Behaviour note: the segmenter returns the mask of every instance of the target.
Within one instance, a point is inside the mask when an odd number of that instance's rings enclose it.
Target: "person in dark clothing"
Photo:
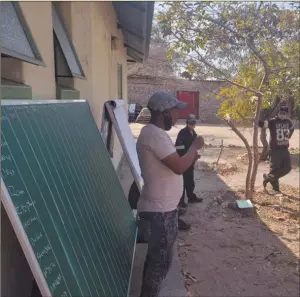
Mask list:
[[[291,163],[291,159],[289,151],[289,140],[294,132],[294,128],[292,123],[288,116],[288,107],[285,105],[281,105],[278,115],[273,118],[269,120],[264,121],[259,121],[259,125],[262,129],[262,127],[269,128],[270,134],[270,172],[263,175],[263,185],[265,189],[268,183],[272,184],[273,191],[269,194],[276,194],[280,193],[279,183],[279,179],[286,175],[290,172],[292,168]]]
[[[175,145],[177,149],[178,155],[183,156],[188,151],[190,147],[197,135],[195,131],[196,119],[195,115],[190,114],[186,120],[186,124],[187,124],[185,128],[181,129],[177,137]],[[185,202],[185,192],[187,195],[189,203],[198,203],[203,201],[203,198],[198,198],[194,192],[195,187],[194,176],[194,163],[183,173],[184,184],[182,196],[178,207],[186,207],[187,205]]]

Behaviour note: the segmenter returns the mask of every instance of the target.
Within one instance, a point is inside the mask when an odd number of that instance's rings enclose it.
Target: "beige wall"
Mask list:
[[[80,91],[80,96],[89,102],[95,121],[100,129],[103,105],[106,100],[117,99],[117,63],[123,64],[123,97],[127,102],[127,83],[126,50],[123,46],[123,37],[121,31],[117,29],[116,16],[111,2],[60,2],[59,9],[69,35],[72,40],[86,77],[82,80],[77,78],[67,79],[66,83]],[[12,59],[1,59],[1,77],[30,85],[32,89],[33,99],[52,99],[56,97],[56,88],[54,66],[52,12],[51,2],[20,2],[21,8],[46,67],[38,66]],[[11,266],[9,261],[2,261],[1,270],[1,296],[29,296],[31,291],[27,281],[33,277],[24,262],[24,257],[15,258],[15,264]],[[1,238],[2,247],[1,252],[1,257],[11,254],[23,255],[18,242],[14,240],[15,236],[7,219],[2,221],[1,233],[6,236]],[[122,154],[121,146],[116,138],[115,142],[113,163],[117,168]],[[111,49],[111,35],[119,38],[117,51]]]
[[[123,46],[123,36],[121,31],[117,29],[116,16],[113,8],[110,2],[60,2],[59,8],[69,35],[73,42],[85,74],[87,79],[85,80],[73,78],[73,87],[81,91],[81,97],[88,100],[97,125],[100,127],[103,107],[103,103],[108,100],[117,99],[117,62],[123,65],[123,98],[127,103],[127,59],[126,50]],[[114,155],[113,162],[116,167],[118,165],[122,154],[122,150],[119,141],[115,137]],[[111,37],[114,36],[118,38],[117,47],[116,51],[111,49]],[[85,36],[84,41],[82,36]]]

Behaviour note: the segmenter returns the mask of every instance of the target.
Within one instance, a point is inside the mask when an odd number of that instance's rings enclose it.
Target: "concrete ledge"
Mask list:
[[[177,247],[175,247],[174,253],[174,257],[172,265],[168,274],[162,285],[161,291],[159,296],[164,297],[189,297],[187,290],[185,289],[183,277],[181,273],[181,270],[178,256]],[[130,292],[129,297],[140,297],[140,292],[142,279],[143,267],[146,255],[147,249],[147,244],[137,244],[136,249],[134,262],[132,274],[132,279],[130,287]]]

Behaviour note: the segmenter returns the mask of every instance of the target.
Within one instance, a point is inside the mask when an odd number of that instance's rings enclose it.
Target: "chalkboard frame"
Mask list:
[[[46,104],[60,104],[76,102],[87,102],[87,101],[83,99],[73,100],[54,100],[56,99],[48,100],[15,100],[5,99],[1,99],[1,106],[16,105],[27,105]]]
[[[41,292],[42,296],[52,296],[52,295],[37,260],[33,250],[30,244],[21,222],[11,198],[2,178],[1,176],[1,200],[9,219],[26,258],[37,284]]]

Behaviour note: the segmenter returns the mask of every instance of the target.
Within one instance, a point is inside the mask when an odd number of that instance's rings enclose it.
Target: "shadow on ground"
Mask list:
[[[299,270],[298,266],[299,256],[299,226],[297,222],[298,218],[295,209],[299,209],[299,195],[284,196],[285,201],[280,202],[278,197],[270,198],[269,205],[259,206],[251,215],[232,210],[227,207],[228,201],[234,201],[242,196],[243,192],[238,195],[213,172],[197,171],[195,175],[196,179],[196,193],[204,198],[204,203],[189,207],[186,218],[193,226],[189,233],[180,233],[179,256],[184,274],[188,276],[185,283],[192,296],[299,296]],[[261,197],[258,193],[254,200],[261,201]],[[261,193],[265,200],[271,197]],[[268,207],[272,206],[272,212]],[[288,206],[292,203],[292,208]],[[284,216],[287,212],[289,216]]]

